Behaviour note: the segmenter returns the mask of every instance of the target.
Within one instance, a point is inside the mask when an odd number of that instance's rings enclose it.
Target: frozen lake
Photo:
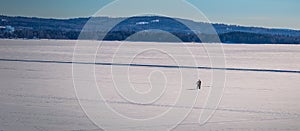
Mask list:
[[[231,45],[227,44],[223,45],[224,53],[219,51],[217,45],[203,44],[192,44],[124,42],[68,41],[52,40],[0,40],[0,130],[100,130],[99,127],[106,130],[164,130],[168,129],[181,130],[300,130],[300,45],[245,45],[241,44]],[[213,87],[214,76],[213,71],[225,72],[224,91],[216,97],[222,97],[217,109],[206,108],[205,105]],[[226,67],[211,67],[211,60],[210,53],[216,56],[225,56]],[[199,124],[199,116],[206,111],[215,111],[208,121],[203,124]],[[202,89],[198,91],[195,84],[198,79],[203,80]],[[73,54],[76,42],[79,47],[75,48],[77,53]],[[98,49],[97,44],[102,44]]]

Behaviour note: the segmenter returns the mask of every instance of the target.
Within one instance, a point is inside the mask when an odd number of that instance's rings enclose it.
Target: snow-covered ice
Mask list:
[[[104,129],[133,130],[164,130],[174,126],[175,121],[183,119],[185,113],[192,109],[188,116],[173,129],[178,130],[300,130],[300,85],[300,45],[247,45],[239,44],[233,45],[227,44],[223,45],[227,68],[233,70],[226,70],[225,88],[221,102],[216,111],[206,124],[202,125],[198,123],[201,112],[209,109],[203,108],[207,97],[212,87],[212,69],[195,69],[181,68],[182,73],[175,68],[164,68],[144,66],[145,65],[178,65],[192,66],[196,63],[202,67],[211,67],[211,62],[202,44],[125,42],[102,42],[95,59],[89,59],[90,54],[89,50],[95,49],[95,44],[101,43],[96,41],[73,41],[51,40],[0,40],[0,130],[98,130],[97,123]],[[107,110],[100,110],[104,104],[109,105],[111,109],[131,120],[137,120],[135,125],[118,120],[120,118],[112,117]],[[90,64],[74,64],[75,69],[81,69],[72,71],[73,52],[76,43],[80,43],[81,49],[74,60],[78,62],[103,63],[98,65]],[[104,63],[126,63],[143,64],[143,66],[111,65]],[[77,101],[74,83],[85,85],[87,89],[77,88],[77,94],[81,100]],[[198,92],[195,83],[200,77],[203,82],[203,88]],[[153,123],[141,124],[142,119],[151,119],[158,121]],[[178,114],[167,116],[161,115],[170,109]],[[90,118],[99,115],[104,118],[99,120],[100,124]],[[97,93],[90,89],[94,84],[98,85]],[[90,77],[88,73],[91,69],[95,72],[94,77]],[[100,101],[97,95],[100,91],[104,100]],[[205,47],[213,49],[215,45],[205,44]],[[88,117],[85,113],[91,115],[91,111],[100,113]],[[126,92],[133,89],[139,93]],[[183,98],[176,104],[179,95]],[[191,107],[198,93],[195,105]],[[72,73],[76,76],[74,82]],[[128,81],[131,88],[127,88]],[[129,100],[124,100],[123,95]],[[191,57],[192,53],[195,58]]]

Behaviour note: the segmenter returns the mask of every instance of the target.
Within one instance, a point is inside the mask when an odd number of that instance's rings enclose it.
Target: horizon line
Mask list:
[[[81,19],[90,18],[95,18],[99,17],[99,18],[103,17],[112,18],[124,18],[137,17],[141,17],[150,16],[148,17],[154,16],[158,16],[160,15],[150,15],[132,16],[127,17],[117,16],[87,16],[69,17],[62,18],[60,17],[50,17],[34,16],[16,15],[9,15],[1,14],[0,16],[13,17],[20,17],[31,18],[48,19],[64,20],[77,19],[83,18]],[[217,24],[230,25],[234,26],[251,27],[259,28],[272,29],[285,30],[289,30],[300,31],[300,27],[299,29],[295,28],[283,27],[272,27],[266,26],[250,25],[246,25],[234,23],[218,22],[214,21],[216,22],[211,22],[208,24]],[[201,22],[203,23],[207,23],[209,22],[197,21],[191,19],[183,18],[174,17],[170,17],[168,18],[179,19],[192,21],[197,23]],[[167,16],[159,16],[161,17],[165,17]]]

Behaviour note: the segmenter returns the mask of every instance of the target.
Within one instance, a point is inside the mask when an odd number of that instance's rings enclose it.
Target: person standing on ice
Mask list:
[[[196,84],[197,84],[197,89],[201,90],[199,89],[201,89],[201,85],[202,83],[200,79],[199,79]]]

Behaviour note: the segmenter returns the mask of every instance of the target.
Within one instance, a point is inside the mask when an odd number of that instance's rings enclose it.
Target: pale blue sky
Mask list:
[[[211,22],[234,24],[254,26],[274,27],[279,28],[285,28],[300,29],[300,0],[186,0],[201,10],[207,17]],[[86,17],[90,16],[94,14],[101,8],[114,0],[1,0],[0,9],[0,14],[4,15],[17,16],[28,16],[54,18],[65,18],[82,17]],[[174,14],[180,13],[180,10],[173,10]],[[147,4],[143,5],[140,5],[142,9]],[[118,15],[110,13],[114,17]],[[164,4],[164,0],[159,0]],[[128,2],[129,5],[133,3]],[[185,16],[188,18],[190,16]]]

